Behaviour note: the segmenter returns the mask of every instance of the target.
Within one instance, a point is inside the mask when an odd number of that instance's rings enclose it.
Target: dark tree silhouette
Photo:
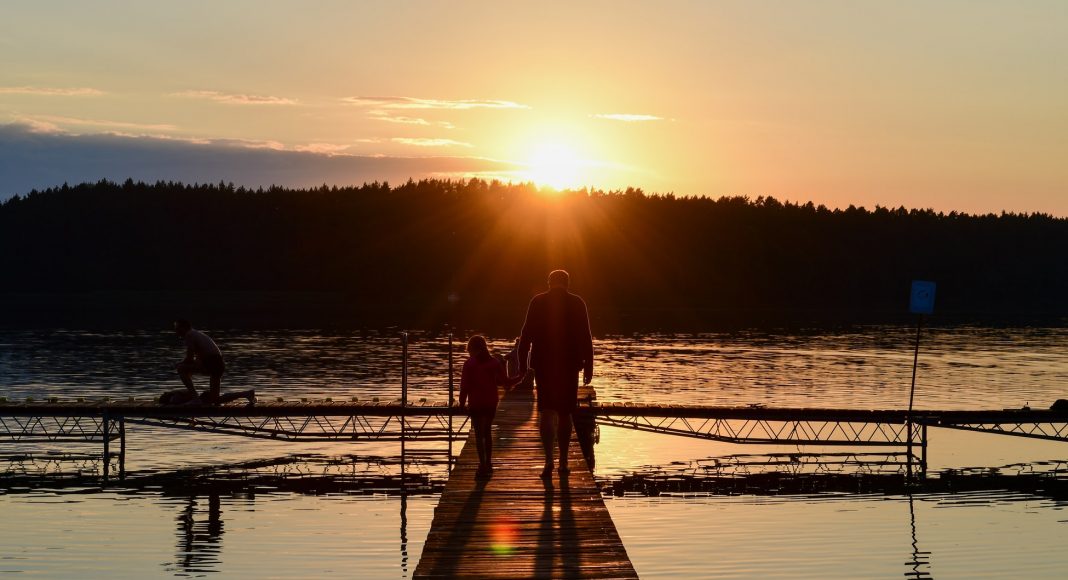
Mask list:
[[[101,182],[31,192],[0,204],[0,268],[5,296],[0,312],[8,322],[126,320],[139,323],[174,316],[172,309],[232,317],[234,323],[342,325],[403,324],[437,325],[449,320],[483,328],[517,329],[530,296],[544,287],[545,273],[558,266],[571,270],[576,291],[588,299],[596,330],[707,328],[724,325],[794,322],[895,320],[902,316],[912,278],[938,281],[937,312],[952,316],[1033,316],[1042,321],[1057,320],[1066,313],[1068,220],[1043,214],[974,215],[878,207],[831,210],[821,205],[785,203],[770,197],[682,197],[647,194],[636,188],[619,191],[581,190],[546,195],[531,185],[471,180],[413,180],[394,188],[386,183],[295,190],[276,187],[252,190],[232,184]]]

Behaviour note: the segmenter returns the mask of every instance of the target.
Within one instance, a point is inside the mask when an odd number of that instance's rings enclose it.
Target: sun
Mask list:
[[[538,184],[560,190],[580,187],[585,179],[584,170],[586,164],[577,153],[574,148],[563,142],[542,142],[533,147],[525,164],[527,168],[523,173],[525,178]]]

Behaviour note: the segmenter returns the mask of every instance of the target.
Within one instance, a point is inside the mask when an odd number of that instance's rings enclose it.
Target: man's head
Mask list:
[[[191,325],[189,321],[185,319],[177,319],[173,324],[175,332],[180,336],[184,336],[191,328]]]
[[[551,272],[548,277],[548,285],[550,289],[555,288],[568,288],[569,284],[569,274],[565,270],[559,269]]]

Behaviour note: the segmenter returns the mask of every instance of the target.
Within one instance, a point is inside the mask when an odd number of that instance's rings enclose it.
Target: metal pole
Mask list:
[[[915,340],[914,359],[914,364],[911,384],[909,404],[909,416],[910,422],[912,413],[917,372],[918,362],[918,355],[923,318],[922,314],[918,315],[917,326],[917,331]]]
[[[907,447],[908,461],[908,475],[911,480],[912,472],[913,429],[913,423],[912,419],[915,387],[918,363],[918,355],[923,318],[923,314],[919,314],[917,321],[917,329],[915,341],[914,356],[914,364],[910,392],[909,404],[906,422]]]
[[[922,426],[921,438],[921,477],[925,478],[927,466],[927,450],[928,446],[927,431],[927,425],[925,422]]]
[[[452,465],[453,415],[454,393],[454,364],[453,349],[454,349],[452,328],[450,326],[448,337],[448,386],[449,390],[448,397],[448,405],[449,409],[448,413],[448,470],[451,471]]]
[[[401,464],[401,485],[404,486],[404,479],[406,444],[406,435],[405,431],[406,419],[407,395],[408,369],[408,342],[409,336],[407,332],[402,332],[402,395],[401,399],[402,407],[399,418],[400,422]]]
[[[102,418],[103,452],[103,477],[105,482],[107,482],[109,477],[110,451],[110,440],[109,417],[107,411],[104,411]]]
[[[408,370],[408,332],[401,332],[402,342],[402,406],[407,406],[407,392]]]
[[[124,480],[125,476],[125,461],[126,449],[125,426],[125,418],[120,416],[119,421],[120,449],[119,458],[119,474],[120,480]]]

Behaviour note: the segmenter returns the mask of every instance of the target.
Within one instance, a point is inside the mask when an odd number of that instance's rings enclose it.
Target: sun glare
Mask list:
[[[583,168],[585,164],[573,148],[565,144],[557,142],[549,142],[540,144],[533,149],[526,163],[525,178],[539,185],[560,189],[576,188],[582,185],[585,178]]]

